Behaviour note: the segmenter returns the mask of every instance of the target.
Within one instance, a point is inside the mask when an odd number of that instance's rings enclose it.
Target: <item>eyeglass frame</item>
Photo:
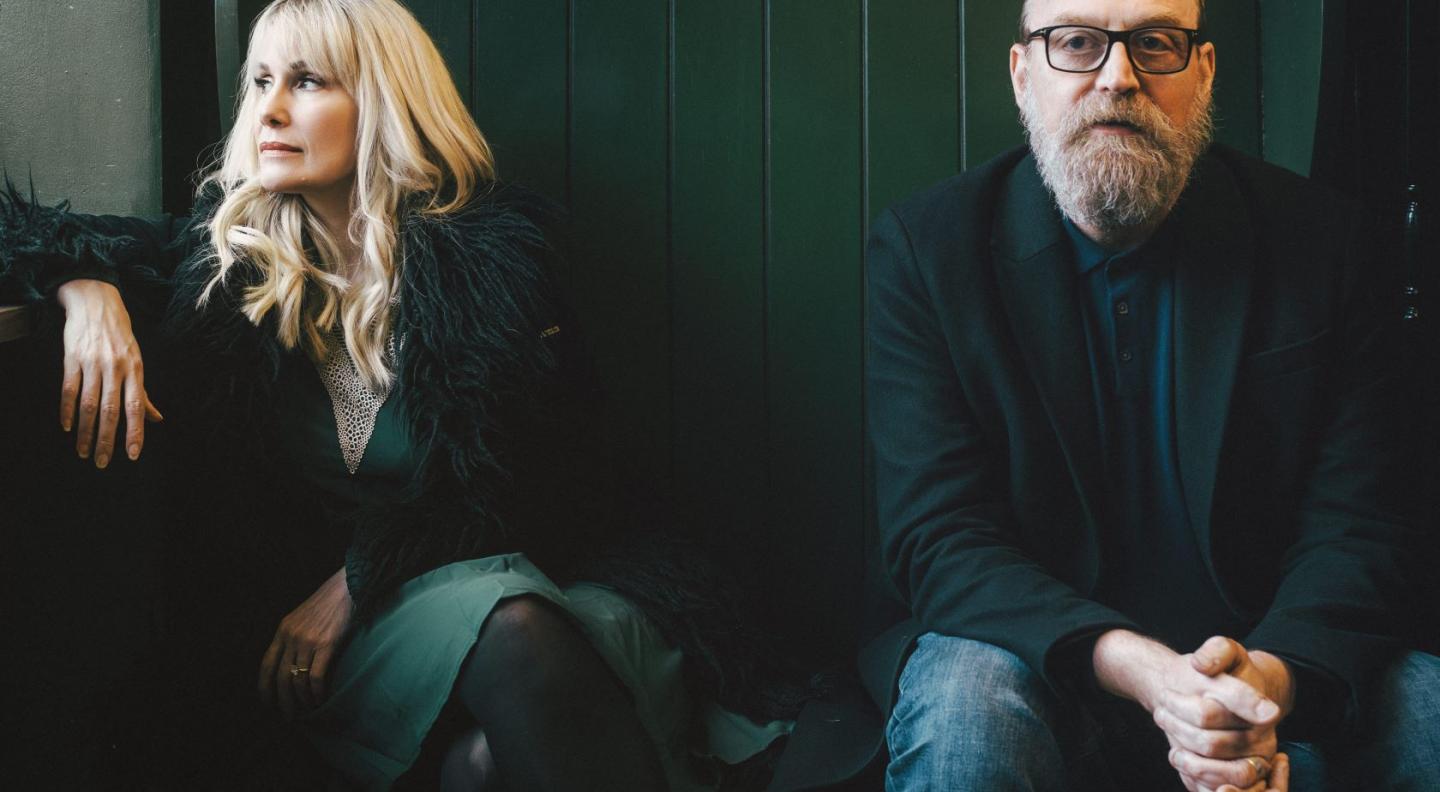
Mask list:
[[[1087,74],[1099,71],[1105,66],[1116,43],[1126,43],[1126,56],[1132,66],[1138,73],[1161,75],[1175,74],[1185,71],[1191,62],[1196,46],[1201,40],[1203,35],[1200,29],[1166,25],[1150,25],[1128,30],[1116,31],[1087,25],[1069,24],[1058,24],[1037,29],[1024,36],[1023,44],[1028,44],[1036,38],[1044,39],[1046,63],[1050,68],[1063,73],[1078,74]],[[1075,70],[1061,68],[1054,65],[1049,53],[1049,37],[1052,32],[1064,28],[1079,28],[1103,33],[1108,38],[1104,55],[1093,69]],[[1188,44],[1184,63],[1177,69],[1165,71],[1154,71],[1142,67],[1136,62],[1129,41],[1131,36],[1149,30],[1176,30],[1186,34]]]

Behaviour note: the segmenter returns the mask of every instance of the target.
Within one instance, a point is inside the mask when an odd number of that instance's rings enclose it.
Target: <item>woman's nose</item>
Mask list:
[[[288,114],[281,97],[282,91],[275,90],[262,98],[260,109],[262,126],[273,127],[284,126],[288,121]]]

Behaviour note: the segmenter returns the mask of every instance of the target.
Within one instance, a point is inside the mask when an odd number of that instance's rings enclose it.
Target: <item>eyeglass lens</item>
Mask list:
[[[1125,48],[1134,65],[1142,71],[1163,73],[1182,70],[1189,61],[1190,37],[1185,30],[1174,28],[1146,28],[1129,32]],[[1104,31],[1085,27],[1057,27],[1052,30],[1046,39],[1047,55],[1053,67],[1061,70],[1083,72],[1097,69],[1105,59],[1110,46],[1109,38]]]

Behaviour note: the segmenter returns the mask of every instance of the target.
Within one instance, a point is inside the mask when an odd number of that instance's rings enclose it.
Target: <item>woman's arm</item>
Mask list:
[[[76,432],[76,452],[83,459],[92,456],[97,467],[105,468],[113,457],[114,442],[122,413],[125,419],[124,451],[134,461],[144,447],[144,419],[161,420],[145,390],[143,362],[132,327],[131,312],[144,322],[158,320],[168,301],[172,276],[195,242],[189,218],[164,217],[158,220],[88,215],[69,211],[68,204],[45,206],[23,196],[8,181],[0,195],[0,300],[30,303],[43,312],[50,305],[64,310],[64,356],[60,416],[62,430]]]
[[[101,280],[81,279],[66,282],[57,289],[57,300],[65,312],[63,375],[60,410],[61,429],[71,433],[77,418],[76,451],[81,458],[88,458],[93,446],[95,467],[105,468],[111,460],[119,419],[123,411],[125,422],[125,453],[131,461],[137,460],[144,446],[144,422],[164,420],[150,400],[144,386],[144,368],[139,346],[132,332],[129,315],[116,287]]]

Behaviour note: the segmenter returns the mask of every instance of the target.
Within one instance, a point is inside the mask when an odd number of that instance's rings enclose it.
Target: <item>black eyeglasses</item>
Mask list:
[[[1136,71],[1151,74],[1171,74],[1187,69],[1194,44],[1200,37],[1199,30],[1174,27],[1148,27],[1123,31],[1115,31],[1080,25],[1058,25],[1038,29],[1026,36],[1026,41],[1041,38],[1045,40],[1047,63],[1056,70],[1073,73],[1087,73],[1102,69],[1116,41],[1124,43],[1129,60]]]

